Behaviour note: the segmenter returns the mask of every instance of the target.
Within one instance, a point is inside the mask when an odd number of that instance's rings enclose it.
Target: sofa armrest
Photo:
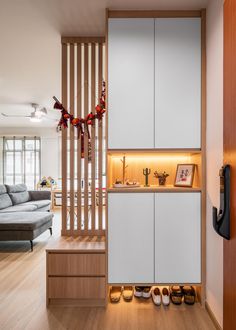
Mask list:
[[[30,200],[36,201],[37,200],[51,200],[51,191],[45,190],[46,191],[40,190],[33,190],[31,191],[27,191],[29,192]]]

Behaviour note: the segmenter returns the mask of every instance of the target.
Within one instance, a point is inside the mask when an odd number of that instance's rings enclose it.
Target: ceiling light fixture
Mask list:
[[[40,109],[36,109],[35,111],[35,115],[40,118],[43,116],[46,116],[47,112],[46,108],[44,107]]]
[[[41,122],[42,120],[42,114],[37,114],[36,112],[32,112],[30,117],[29,118],[31,122]]]

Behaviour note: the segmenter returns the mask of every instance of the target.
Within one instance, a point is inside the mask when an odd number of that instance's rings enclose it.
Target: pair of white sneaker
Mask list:
[[[170,299],[169,290],[167,288],[163,288],[161,293],[160,289],[157,287],[152,290],[152,297],[154,304],[160,306],[161,304],[161,302],[164,306],[168,306],[170,303]]]
[[[149,286],[145,286],[141,287],[143,286],[137,287],[139,286],[135,286],[134,295],[135,297],[139,298],[143,298],[147,299],[151,297],[151,287]]]

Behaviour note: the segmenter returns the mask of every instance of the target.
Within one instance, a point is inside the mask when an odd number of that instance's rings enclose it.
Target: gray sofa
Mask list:
[[[26,184],[19,184],[17,185],[0,185],[0,213],[19,212],[32,212],[36,211],[39,212],[50,211],[51,199],[51,191],[28,191]]]
[[[17,185],[0,185],[0,241],[25,240],[29,240],[31,245],[31,250],[33,250],[33,239],[34,239],[48,229],[49,229],[52,236],[52,222],[53,214],[49,212],[51,204],[51,195],[50,191],[28,191],[26,185],[22,184]]]

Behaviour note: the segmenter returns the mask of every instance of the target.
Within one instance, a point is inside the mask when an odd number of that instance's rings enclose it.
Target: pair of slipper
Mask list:
[[[196,294],[194,289],[193,286],[173,286],[171,287],[170,288],[170,295],[172,303],[176,305],[180,305],[182,303],[183,297],[184,299],[185,304],[192,305],[196,302],[195,301]]]
[[[110,289],[110,294],[109,292],[110,300],[113,303],[118,303],[120,300],[122,294],[124,300],[127,302],[131,301],[133,297],[133,287],[131,286],[124,286],[123,288],[120,286],[112,286]]]

